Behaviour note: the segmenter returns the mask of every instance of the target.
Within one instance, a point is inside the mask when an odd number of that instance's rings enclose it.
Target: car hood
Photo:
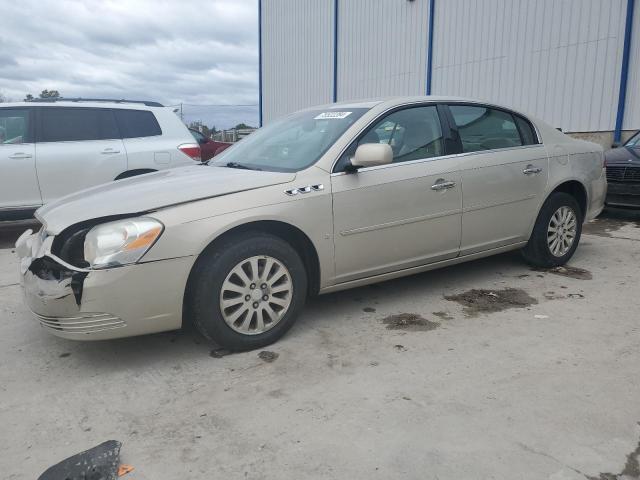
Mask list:
[[[605,157],[608,166],[617,165],[623,165],[627,166],[634,165],[640,165],[640,148],[636,147],[623,147],[612,149],[605,152]]]
[[[77,192],[45,205],[36,211],[36,218],[46,225],[47,232],[54,235],[71,225],[84,221],[96,218],[141,213],[165,207],[288,182],[295,178],[295,173],[269,172],[199,165],[170,169],[112,182]]]

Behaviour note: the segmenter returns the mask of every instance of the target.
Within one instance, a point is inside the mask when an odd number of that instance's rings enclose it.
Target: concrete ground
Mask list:
[[[56,338],[43,331],[23,306],[10,247],[0,250],[0,473],[6,479],[33,479],[54,463],[111,438],[123,441],[122,461],[135,467],[128,479],[310,479],[321,478],[350,479],[639,479],[640,397],[640,218],[616,214],[589,224],[569,270],[555,272],[531,270],[512,253],[372,286],[321,297],[311,303],[290,333],[261,356],[258,351],[215,358],[210,355],[211,347],[193,333],[172,333],[98,343],[77,343]]]

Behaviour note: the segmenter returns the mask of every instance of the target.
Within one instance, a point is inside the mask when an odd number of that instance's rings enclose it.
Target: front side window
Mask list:
[[[139,110],[115,109],[114,111],[118,124],[122,138],[134,138],[155,136],[162,135],[161,128],[154,115],[151,111]]]
[[[462,149],[464,153],[503,148],[509,148],[523,145],[518,128],[512,115],[504,111],[480,106],[458,105],[450,105],[450,109],[457,127],[462,145]]]
[[[108,109],[86,108],[45,107],[40,109],[40,126],[38,137],[38,142],[85,141],[94,140],[117,139],[119,135],[112,111]]]
[[[393,154],[393,163],[437,157],[444,155],[444,141],[439,117],[436,106],[425,106],[423,107],[413,107],[396,111],[384,117],[367,130],[341,157],[334,171],[338,172],[343,170],[355,153],[358,145],[369,143],[385,143],[391,146]]]
[[[223,166],[261,170],[287,172],[300,171],[316,163],[321,157],[352,124],[366,112],[368,108],[341,108],[338,106],[324,110],[316,109],[299,112],[286,117],[256,131],[219,155],[210,164],[214,166]]]
[[[29,111],[26,109],[0,109],[0,145],[22,144],[30,141],[29,136]]]
[[[630,147],[640,147],[640,132],[638,132],[638,133],[628,140],[625,146]]]

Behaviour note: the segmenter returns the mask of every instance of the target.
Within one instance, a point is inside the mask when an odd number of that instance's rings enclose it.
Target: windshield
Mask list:
[[[326,109],[316,109],[295,113],[258,130],[217,156],[209,165],[272,171],[289,172],[300,171],[314,164],[347,129],[369,109],[365,108],[344,108],[337,107]]]
[[[630,147],[640,147],[640,132],[637,132],[632,138],[628,140],[625,146]]]

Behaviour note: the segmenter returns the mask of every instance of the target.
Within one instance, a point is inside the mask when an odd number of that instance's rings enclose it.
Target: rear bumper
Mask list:
[[[606,199],[606,204],[612,206],[631,207],[640,208],[640,183],[608,182],[608,189]]]
[[[21,257],[20,277],[26,305],[38,319],[42,327],[56,336],[77,340],[102,340],[133,336],[181,328],[184,289],[193,261],[193,256],[125,266],[117,268],[84,272],[72,271],[57,263],[54,258],[44,256],[32,261],[27,257]],[[46,260],[46,268],[42,268],[42,258]]]

